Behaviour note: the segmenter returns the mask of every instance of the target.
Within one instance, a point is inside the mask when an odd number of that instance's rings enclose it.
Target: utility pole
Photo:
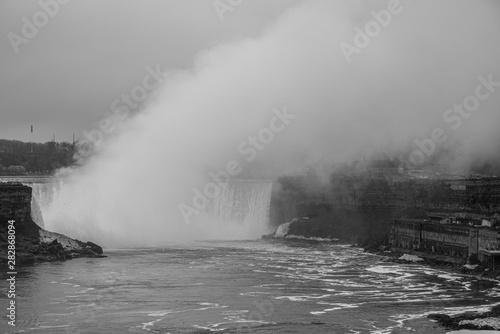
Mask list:
[[[29,146],[31,146],[30,150],[31,152],[29,153],[33,154],[34,153],[33,150],[33,141],[31,141],[30,143],[31,145]],[[31,125],[31,134],[35,133],[34,132],[34,127],[35,126]]]

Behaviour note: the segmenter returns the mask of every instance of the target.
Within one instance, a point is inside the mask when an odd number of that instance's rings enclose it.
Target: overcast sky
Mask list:
[[[47,7],[56,12],[44,26],[43,15],[38,14],[42,9],[39,1],[27,0],[0,0],[0,138],[43,142],[51,140],[54,133],[58,141],[71,141],[73,131],[79,137],[84,129],[92,130],[110,109],[111,103],[123,94],[129,94],[134,86],[142,84],[142,80],[148,74],[146,67],[156,68],[158,64],[163,71],[190,68],[196,55],[202,51],[217,45],[260,35],[284,12],[299,0],[258,0],[244,1],[233,10],[224,12],[222,21],[213,4],[213,0],[98,0],[70,1],[66,4],[60,4],[58,9],[53,6]],[[24,17],[32,24],[35,16],[41,23],[36,35],[20,43],[12,33],[23,38]],[[30,134],[30,125],[34,125],[35,131]],[[12,39],[19,43],[13,48]],[[52,0],[41,1],[50,4]]]

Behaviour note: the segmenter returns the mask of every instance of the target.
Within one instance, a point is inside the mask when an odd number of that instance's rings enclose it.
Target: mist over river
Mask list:
[[[3,328],[0,332],[17,333],[208,333],[212,332],[229,333],[447,333],[425,317],[430,312],[455,313],[483,308],[500,302],[500,289],[497,284],[464,277],[416,264],[400,264],[385,262],[383,257],[368,254],[346,245],[267,241],[205,241],[186,244],[171,244],[163,248],[149,248],[105,251],[109,258],[99,259],[80,258],[65,262],[43,263],[18,269],[16,302],[18,316],[15,328]]]

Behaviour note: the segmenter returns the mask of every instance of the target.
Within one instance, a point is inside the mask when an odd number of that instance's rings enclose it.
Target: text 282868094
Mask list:
[[[16,311],[15,299],[16,297],[15,293],[16,291],[16,281],[15,260],[16,259],[15,252],[15,231],[14,220],[9,220],[8,223],[8,270],[7,274],[9,277],[7,280],[9,284],[7,296],[9,300],[9,306],[7,309],[8,312],[7,317],[9,319],[8,324],[15,327]]]

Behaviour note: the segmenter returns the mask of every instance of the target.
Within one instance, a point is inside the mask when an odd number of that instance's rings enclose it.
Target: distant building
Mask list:
[[[497,222],[497,219],[493,217],[484,217],[482,218],[481,219],[481,224],[482,226],[491,227],[495,227]]]
[[[443,217],[439,215],[428,214],[427,216],[428,216],[431,222],[439,222],[441,221]]]
[[[459,225],[443,225],[430,222],[426,220],[408,219],[402,219],[400,220],[393,220],[389,226],[388,235],[389,245],[398,248],[413,250],[433,254],[441,255],[456,259],[456,261],[463,262],[474,256],[480,260],[489,263],[493,266],[500,264],[500,231],[487,227],[479,227]]]

